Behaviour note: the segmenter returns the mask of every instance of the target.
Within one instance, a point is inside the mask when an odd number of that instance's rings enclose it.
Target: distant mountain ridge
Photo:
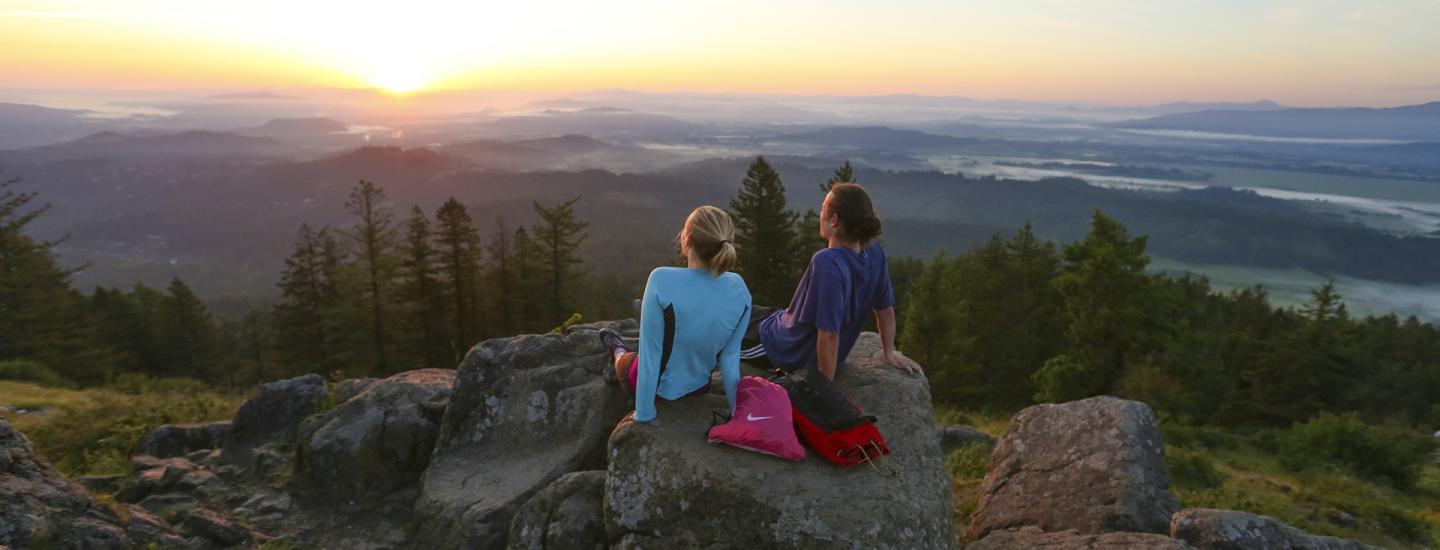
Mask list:
[[[1440,141],[1440,101],[1421,104],[1387,108],[1342,107],[1338,108],[1286,108],[1275,110],[1213,110],[1165,115],[1151,118],[1121,122],[1110,126],[1123,129],[1176,130],[1276,137],[1342,139],[1380,139],[1406,141]]]
[[[296,137],[321,136],[348,131],[350,126],[339,121],[325,117],[309,117],[307,118],[279,118],[271,120],[260,126],[242,131],[248,135],[279,138]]]
[[[191,130],[172,134],[146,135],[131,135],[105,131],[75,140],[56,144],[9,152],[4,156],[34,162],[48,162],[61,160],[82,159],[167,160],[202,158],[207,159],[250,160],[261,158],[277,158],[285,156],[285,150],[279,142],[271,138],[241,135],[236,133],[202,130]]]
[[[910,148],[929,148],[951,146],[973,143],[974,139],[925,133],[917,130],[902,130],[884,126],[835,126],[802,133],[780,135],[768,139],[772,141],[810,143],[835,147],[841,147],[890,150]]]

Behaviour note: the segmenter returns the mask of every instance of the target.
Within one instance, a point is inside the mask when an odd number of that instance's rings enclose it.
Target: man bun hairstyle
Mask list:
[[[738,256],[734,243],[735,229],[732,219],[726,211],[713,206],[705,205],[695,209],[686,220],[684,232],[688,234],[691,241],[691,248],[710,270],[714,275],[718,276],[732,270],[736,264]]]
[[[882,222],[875,212],[871,198],[863,187],[855,183],[837,183],[830,188],[831,197],[830,208],[831,213],[838,218],[845,238],[867,244],[882,234]]]

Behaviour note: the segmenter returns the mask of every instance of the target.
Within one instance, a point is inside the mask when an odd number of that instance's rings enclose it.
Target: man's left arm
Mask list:
[[[879,310],[875,310],[877,328],[882,341],[883,357],[884,362],[901,369],[911,374],[923,373],[921,366],[898,351],[895,346],[896,331],[895,314],[893,306]]]

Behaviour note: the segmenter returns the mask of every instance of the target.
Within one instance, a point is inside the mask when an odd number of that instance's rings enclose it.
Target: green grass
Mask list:
[[[1174,489],[1183,506],[1234,509],[1265,515],[1312,533],[1352,539],[1387,548],[1425,548],[1440,540],[1440,468],[1433,464],[1427,467],[1417,488],[1404,492],[1360,479],[1341,471],[1314,470],[1294,471],[1283,467],[1279,458],[1253,447],[1243,446],[1237,449],[1205,450],[1225,479],[1215,487],[1187,487],[1177,483]],[[1355,517],[1354,526],[1341,525],[1329,518],[1343,511]]]
[[[131,378],[113,388],[78,390],[46,387],[22,382],[0,381],[0,406],[14,406],[44,410],[42,414],[17,414],[0,412],[0,416],[29,438],[43,458],[69,476],[126,473],[131,449],[146,432],[162,424],[230,419],[243,400],[241,396],[216,392],[196,383],[179,380],[152,380]]]

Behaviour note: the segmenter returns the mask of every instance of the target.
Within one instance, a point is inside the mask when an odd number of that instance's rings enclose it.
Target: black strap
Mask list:
[[[664,323],[664,332],[662,354],[659,366],[659,373],[663,374],[667,367],[674,345],[676,328],[676,318],[674,308],[674,303],[668,305],[663,309]]]
[[[712,415],[709,427],[706,428],[704,436],[708,442],[710,430],[715,426],[727,423],[731,420],[732,416],[718,411],[712,411]]]

